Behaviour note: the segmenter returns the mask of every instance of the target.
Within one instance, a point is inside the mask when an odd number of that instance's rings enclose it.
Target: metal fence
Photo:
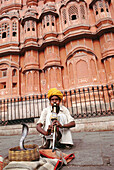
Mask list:
[[[62,104],[66,106],[69,110],[71,114],[74,118],[84,118],[112,115],[114,114],[114,93],[113,84],[110,84],[112,85],[89,87],[77,89],[73,89],[68,91],[64,91],[62,92],[64,97],[63,98]],[[19,98],[5,99],[1,100],[0,103],[0,118],[1,120],[0,125],[13,124],[17,124],[23,122],[34,122],[34,118],[39,118],[42,110],[49,105],[49,102],[47,98],[47,94],[40,94],[42,95],[27,96]]]

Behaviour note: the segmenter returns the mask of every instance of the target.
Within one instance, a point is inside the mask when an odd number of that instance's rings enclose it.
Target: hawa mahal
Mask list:
[[[77,88],[100,85],[113,84],[114,80],[114,0],[0,0],[0,98],[7,98],[47,93],[48,89],[55,87],[61,90],[67,90]]]

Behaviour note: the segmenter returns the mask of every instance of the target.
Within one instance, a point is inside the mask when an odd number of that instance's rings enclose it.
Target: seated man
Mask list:
[[[50,141],[52,138],[52,133],[51,133],[53,130],[53,126],[56,125],[57,129],[57,133],[56,140],[57,140],[56,144],[58,144],[57,147],[62,146],[68,145],[71,146],[73,145],[72,137],[71,132],[69,128],[73,127],[75,126],[75,122],[73,117],[71,117],[69,110],[64,106],[60,106],[60,103],[63,97],[63,95],[60,91],[55,88],[53,88],[48,91],[48,98],[50,102],[50,106],[44,109],[41,114],[40,118],[37,123],[37,128],[36,126],[37,131],[41,133],[44,137],[46,140],[45,146],[41,147],[45,149],[50,147]],[[56,103],[57,108],[56,110],[58,119],[53,121],[51,119],[52,115],[53,107]]]

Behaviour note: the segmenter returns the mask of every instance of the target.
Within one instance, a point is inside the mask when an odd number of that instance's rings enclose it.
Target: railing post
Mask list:
[[[38,95],[36,97],[37,101],[37,105],[38,115],[39,118],[39,110],[38,99]]]
[[[22,119],[23,117],[23,97],[21,97],[21,101],[22,109]]]
[[[9,113],[9,106],[8,108],[9,99],[7,99],[7,119],[8,121]]]
[[[30,99],[31,99],[29,95],[29,105],[30,115],[30,119],[31,117],[31,103]]]
[[[76,94],[76,90],[74,90],[75,98],[76,110],[76,116],[78,117],[79,116],[78,113],[77,100]]]
[[[101,88],[103,93],[103,97],[105,108],[106,115],[107,113],[108,115],[107,110],[105,98],[104,91],[104,86],[102,84]]]
[[[11,102],[11,121],[12,119],[12,99],[10,100]]]
[[[92,108],[91,101],[90,92],[89,88],[87,88],[89,96],[89,100],[90,106],[91,114],[92,116]]]
[[[6,121],[5,116],[5,99],[3,100],[4,102],[3,101],[4,104],[4,121]]]
[[[86,111],[86,116],[87,114],[87,109],[86,98],[85,93],[85,89],[83,87],[84,99]]]
[[[92,87],[93,94],[95,107],[95,111],[96,113],[95,114],[97,115],[97,109],[95,96],[94,89],[94,87]]]
[[[19,97],[18,99],[18,120],[20,118],[20,114],[19,105]]]
[[[71,114],[73,117],[73,112],[72,99],[72,94],[71,90],[69,91],[70,95],[71,107],[72,114]]]
[[[81,98],[81,93],[80,89],[78,89],[80,101],[81,109],[81,117],[83,117],[83,111]]]
[[[100,105],[100,109],[101,115],[103,114],[102,109],[100,97],[99,91],[99,87],[97,85],[98,96]]]
[[[108,97],[110,109],[110,113],[112,113],[112,109],[111,104],[109,91],[108,85],[106,85],[107,93],[108,93]]]

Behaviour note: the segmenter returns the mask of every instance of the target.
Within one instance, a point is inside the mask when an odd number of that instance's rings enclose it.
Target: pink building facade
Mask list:
[[[111,84],[114,82],[114,0],[36,0],[0,0],[0,98],[7,98],[24,96],[45,93],[51,88],[56,87],[61,90],[66,90],[83,87]]]

